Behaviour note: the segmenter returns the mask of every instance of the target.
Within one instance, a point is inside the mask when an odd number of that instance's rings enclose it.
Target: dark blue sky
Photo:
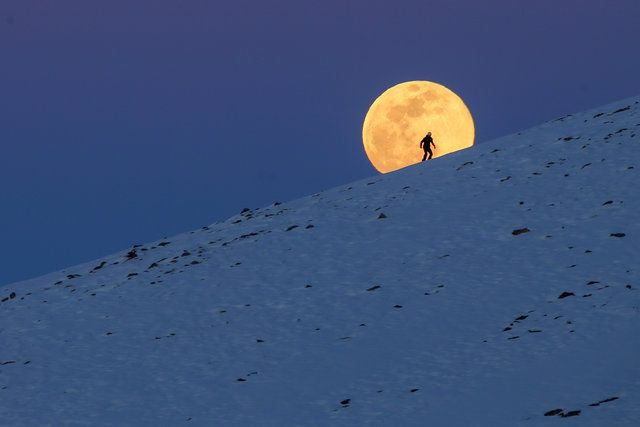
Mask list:
[[[0,285],[25,279],[99,257],[130,246],[222,220],[246,207],[255,207],[295,198],[378,173],[369,164],[361,144],[361,125],[369,105],[385,88],[406,80],[432,80],[448,86],[464,99],[475,118],[478,143],[569,113],[640,93],[640,25],[640,3],[636,0],[597,1],[575,0],[522,2],[508,1],[306,1],[210,0],[172,1],[3,0],[0,4]]]

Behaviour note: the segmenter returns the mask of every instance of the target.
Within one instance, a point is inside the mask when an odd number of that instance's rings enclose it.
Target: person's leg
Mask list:
[[[427,156],[427,153],[426,150],[423,156],[422,161],[426,161],[425,160]]]
[[[433,157],[433,153],[430,148],[428,151],[429,156],[427,160],[429,160]]]

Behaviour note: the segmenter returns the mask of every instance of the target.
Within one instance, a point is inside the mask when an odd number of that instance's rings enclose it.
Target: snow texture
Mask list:
[[[640,198],[640,96],[555,120],[531,129],[392,173],[359,181],[287,203],[247,210],[221,223],[126,250],[83,265],[0,288],[0,424],[13,426],[108,425],[217,425],[590,426],[640,426]]]

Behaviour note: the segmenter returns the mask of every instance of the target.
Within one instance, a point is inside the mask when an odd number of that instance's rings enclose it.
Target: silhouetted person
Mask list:
[[[422,161],[424,161],[432,158],[433,157],[433,153],[431,149],[431,144],[435,148],[437,147],[436,146],[431,135],[431,132],[427,132],[429,133],[421,140],[420,144],[420,148],[424,148],[424,155],[422,159]]]

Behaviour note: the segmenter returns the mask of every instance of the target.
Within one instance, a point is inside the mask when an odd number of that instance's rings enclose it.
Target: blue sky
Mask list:
[[[177,1],[127,2],[4,0],[0,6],[0,285],[22,280],[88,260],[140,243],[206,225],[248,208],[288,200],[377,173],[368,162],[361,143],[361,125],[369,105],[385,88],[406,80],[433,80],[449,87],[465,100],[475,119],[477,144],[569,113],[640,93],[638,44],[640,5],[637,1],[441,1]]]

